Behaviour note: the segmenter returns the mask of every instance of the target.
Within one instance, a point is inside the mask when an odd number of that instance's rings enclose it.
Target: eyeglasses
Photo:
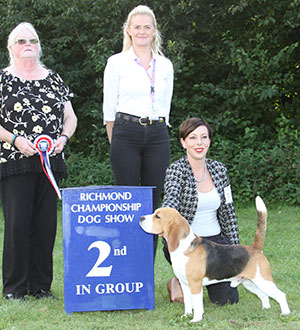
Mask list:
[[[26,39],[18,39],[15,41],[15,45],[17,43],[20,45],[24,45],[29,41],[30,44],[37,44],[39,42],[38,39],[32,38],[34,39],[28,39],[30,40]]]

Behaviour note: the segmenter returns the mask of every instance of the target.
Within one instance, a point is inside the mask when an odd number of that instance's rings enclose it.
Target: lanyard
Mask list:
[[[155,87],[154,89],[155,83],[155,75],[156,59],[153,59],[152,76],[150,76],[150,74],[148,72],[139,61],[138,59],[135,59],[136,63],[142,67],[143,67],[150,81],[151,87],[150,92],[151,94],[152,106],[154,105],[155,95]]]

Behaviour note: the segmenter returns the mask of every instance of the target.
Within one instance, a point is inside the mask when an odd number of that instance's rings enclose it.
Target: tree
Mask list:
[[[177,138],[177,128],[184,119],[191,116],[202,116],[212,124],[215,134],[211,155],[227,164],[232,178],[232,184],[238,199],[249,199],[258,192],[267,193],[274,199],[283,199],[287,194],[291,200],[300,203],[299,178],[300,169],[299,122],[299,68],[300,0],[283,1],[251,0],[181,0],[175,1],[145,0],[144,4],[149,5],[155,12],[164,42],[164,54],[174,62],[175,82],[172,104],[170,136],[172,144],[172,160],[183,154]],[[65,185],[112,184],[108,152],[109,147],[102,118],[102,79],[107,58],[122,49],[122,26],[130,10],[141,2],[134,0],[18,0],[0,1],[1,8],[0,35],[2,42],[0,56],[1,67],[7,67],[6,39],[12,28],[22,21],[28,21],[34,24],[40,36],[44,55],[42,59],[46,66],[57,71],[76,94],[73,103],[79,122],[75,137],[71,139],[68,149],[69,178]],[[286,169],[288,176],[284,175],[277,167]],[[280,183],[280,189],[276,188],[275,182]],[[279,162],[278,153],[282,158]],[[257,180],[256,175],[263,179]]]

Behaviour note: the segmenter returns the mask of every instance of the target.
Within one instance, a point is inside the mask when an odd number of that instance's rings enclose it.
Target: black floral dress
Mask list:
[[[73,94],[57,73],[49,70],[46,78],[39,80],[29,80],[21,79],[4,70],[0,70],[0,99],[1,103],[0,112],[0,125],[12,133],[26,138],[33,142],[38,135],[45,134],[51,136],[54,140],[58,138],[62,131],[64,112],[64,104],[72,98]],[[0,140],[0,179],[7,176],[32,172],[43,172],[38,154],[28,157],[21,153],[18,149],[6,142]],[[56,173],[58,177],[66,177],[66,168],[63,153],[50,155],[50,160],[52,171]]]

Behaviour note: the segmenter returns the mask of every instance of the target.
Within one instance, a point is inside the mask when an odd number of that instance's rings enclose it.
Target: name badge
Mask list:
[[[224,188],[225,202],[227,204],[233,203],[232,193],[231,191],[231,187],[230,185]]]

